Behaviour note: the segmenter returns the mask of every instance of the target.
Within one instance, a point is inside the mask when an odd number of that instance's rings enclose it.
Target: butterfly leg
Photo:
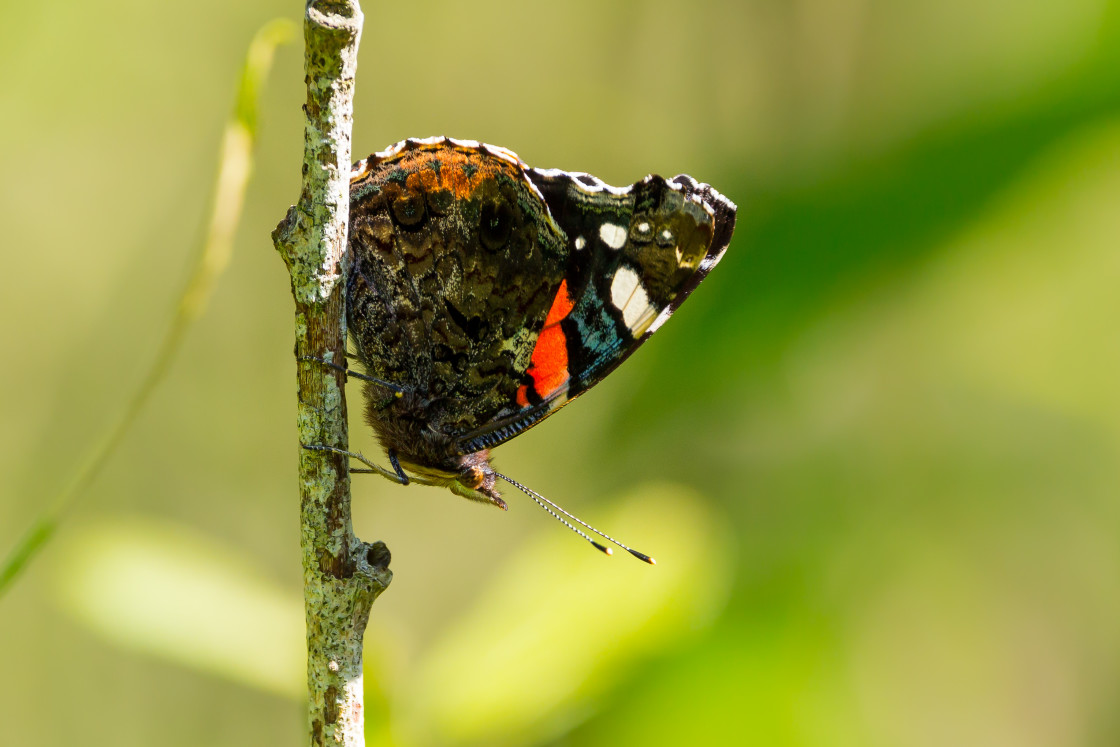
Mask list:
[[[377,384],[391,391],[392,393],[386,405],[394,400],[403,396],[404,389],[398,385],[353,370],[346,367],[316,356],[300,356],[298,359],[302,361],[312,361],[320,363],[328,367],[343,373],[348,377],[353,377],[360,380]]]
[[[404,472],[400,464],[395,450],[389,448],[388,453],[388,457],[393,468],[401,484],[407,486],[409,483],[409,478]]]
[[[401,468],[395,454],[390,453],[390,459],[395,471],[388,470],[372,462],[359,453],[322,445],[304,445],[303,448],[314,451],[322,451],[340,454],[359,461],[371,469],[361,469],[351,468],[350,473],[377,474],[402,485],[408,485],[410,481]]]

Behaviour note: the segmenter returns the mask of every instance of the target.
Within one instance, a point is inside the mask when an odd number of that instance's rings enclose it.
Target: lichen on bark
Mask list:
[[[307,95],[303,182],[300,197],[273,233],[274,244],[289,268],[296,309],[295,341],[298,375],[298,431],[300,444],[347,448],[347,417],[343,374],[307,358],[343,360],[346,335],[343,283],[349,203],[350,144],[356,64],[363,17],[357,0],[310,0],[304,20]],[[364,745],[362,642],[373,601],[390,583],[389,552],[383,543],[363,543],[353,533],[350,510],[350,486],[347,460],[338,454],[300,449],[299,461],[301,539],[308,652],[308,723],[310,744]]]

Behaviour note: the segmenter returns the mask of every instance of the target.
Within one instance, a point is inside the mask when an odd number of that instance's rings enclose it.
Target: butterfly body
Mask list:
[[[730,239],[736,207],[714,190],[683,175],[667,180],[653,175],[627,188],[612,188],[585,174],[529,168],[508,150],[469,141],[433,138],[404,141],[355,165],[351,178],[347,318],[360,360],[369,375],[393,384],[395,392],[378,383],[366,383],[366,418],[390,456],[417,482],[445,486],[461,496],[506,507],[496,488],[488,450],[526,430],[603,378],[661,325],[718,260]]]

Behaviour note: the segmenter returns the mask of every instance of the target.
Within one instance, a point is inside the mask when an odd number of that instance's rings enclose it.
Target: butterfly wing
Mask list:
[[[627,188],[614,188],[589,175],[550,170],[529,169],[527,174],[542,194],[554,221],[567,236],[567,263],[513,399],[486,424],[455,439],[459,453],[471,453],[500,444],[542,420],[605,377],[660,327],[723,256],[734,229],[736,206],[711,187],[683,174],[668,180],[652,175]]]
[[[371,375],[400,387],[407,395],[389,404],[386,389],[368,385],[366,417],[386,445],[414,464],[447,468],[454,461],[456,436],[484,427],[500,414],[516,409],[516,395],[568,262],[567,240],[550,216],[546,202],[526,175],[528,168],[507,150],[470,141],[435,138],[404,141],[357,164],[352,172],[347,299],[349,329],[365,369]]]

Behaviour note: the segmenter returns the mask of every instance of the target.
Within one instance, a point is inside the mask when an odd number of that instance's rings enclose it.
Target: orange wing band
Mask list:
[[[567,289],[566,280],[562,280],[533,351],[527,372],[533,379],[532,387],[537,395],[543,400],[561,388],[569,379],[566,335],[561,328],[560,322],[569,315],[575,305]],[[516,396],[518,404],[525,408],[529,405],[528,386],[523,384],[518,390]]]

